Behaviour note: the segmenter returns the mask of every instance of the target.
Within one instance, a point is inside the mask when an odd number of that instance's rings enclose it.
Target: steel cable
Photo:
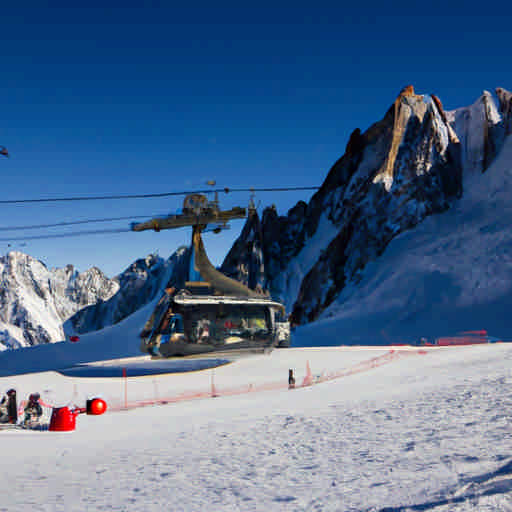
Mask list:
[[[145,194],[112,195],[98,196],[92,196],[53,198],[14,199],[10,200],[0,200],[0,204],[17,204],[38,203],[83,201],[106,200],[142,199],[189,195],[190,194],[230,193],[249,192],[277,192],[294,191],[317,190],[321,187],[303,186],[305,187],[273,187],[231,188],[227,187],[223,188],[182,191],[176,191],[159,193]]]

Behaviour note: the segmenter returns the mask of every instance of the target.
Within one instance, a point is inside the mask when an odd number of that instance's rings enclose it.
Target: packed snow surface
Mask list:
[[[4,462],[0,486],[2,510],[81,511],[92,510],[144,511],[179,510],[271,510],[478,511],[512,510],[512,484],[511,383],[512,344],[421,349],[404,347],[343,347],[275,350],[272,354],[245,358],[212,370],[128,379],[126,389],[123,379],[69,378],[54,372],[34,373],[0,378],[0,389],[16,386],[20,397],[38,389],[45,401],[61,405],[71,401],[81,405],[86,396],[102,394],[112,408],[100,417],[79,416],[75,432],[0,431],[0,446]],[[213,380],[220,396],[116,412],[127,390],[130,401],[176,395],[185,390],[208,390]],[[361,367],[363,371],[304,388],[286,389],[289,368],[295,369],[297,382],[300,386],[308,364],[314,376]],[[267,382],[284,384],[273,390],[228,396],[223,391]],[[386,364],[365,367],[363,362],[384,360]]]

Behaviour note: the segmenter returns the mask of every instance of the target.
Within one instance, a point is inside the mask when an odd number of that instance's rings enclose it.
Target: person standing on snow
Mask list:
[[[16,390],[10,388],[2,399],[0,403],[0,423],[8,423],[15,424],[17,421],[17,407]]]
[[[4,396],[0,402],[0,423],[8,423],[8,421],[7,402],[8,398],[6,394],[6,396]]]
[[[7,406],[7,410],[9,418],[9,423],[16,424],[18,417],[17,400],[16,389],[11,389],[7,391],[8,401]]]
[[[25,425],[32,423],[37,423],[41,417],[43,413],[41,405],[39,403],[40,396],[39,393],[34,393],[29,396],[29,399],[24,409],[25,415],[24,421]]]
[[[295,379],[293,369],[289,369],[289,375],[288,379],[289,389],[294,389],[295,387]]]

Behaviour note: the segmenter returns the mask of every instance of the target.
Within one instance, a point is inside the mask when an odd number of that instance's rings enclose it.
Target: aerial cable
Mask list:
[[[131,228],[120,228],[116,229],[96,230],[81,231],[59,234],[37,235],[33,235],[24,237],[20,237],[0,238],[0,242],[9,242],[18,241],[35,240],[42,239],[59,238],[74,237],[91,235],[102,234],[112,234],[117,233],[132,232]]]
[[[114,195],[96,196],[85,196],[73,197],[51,198],[16,199],[10,200],[0,200],[0,204],[15,204],[38,203],[61,202],[91,201],[98,200],[113,200],[158,198],[176,196],[180,196],[192,194],[228,193],[249,192],[277,192],[294,191],[317,190],[321,187],[315,186],[304,186],[300,187],[266,187],[258,188],[254,187],[248,188],[231,188],[227,187],[223,188],[182,191],[176,191],[159,193],[145,194]]]
[[[317,190],[321,188],[318,186],[298,186],[296,187],[266,187],[268,188],[262,187],[258,188],[254,187],[250,188],[231,188],[221,189],[227,193],[232,192],[273,192],[296,191]]]
[[[136,215],[134,216],[130,216],[107,218],[87,219],[75,221],[66,221],[57,223],[45,224],[30,225],[18,226],[12,226],[0,227],[0,231],[10,231],[17,230],[49,228],[83,224],[94,223],[109,222],[134,219],[139,218],[155,217],[155,215]]]

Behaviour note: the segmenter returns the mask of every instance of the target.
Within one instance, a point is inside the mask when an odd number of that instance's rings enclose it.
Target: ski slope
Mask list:
[[[0,486],[2,510],[86,511],[91,510],[155,511],[166,510],[323,510],[394,510],[479,511],[512,510],[512,484],[511,383],[512,343],[419,350],[407,347],[348,347],[275,350],[272,354],[245,358],[213,370],[127,379],[130,400],[149,398],[155,394],[177,395],[185,390],[209,389],[213,378],[219,397],[174,402],[167,405],[112,411],[100,417],[79,416],[76,432],[62,433],[23,431],[0,431],[0,442],[4,463]],[[60,405],[101,393],[114,409],[120,409],[125,389],[123,379],[65,377],[53,371],[0,378],[0,389],[16,386],[21,396],[38,389],[46,400]],[[294,368],[300,386],[308,364],[314,377],[346,369],[344,377],[292,390],[286,388],[288,368]],[[265,391],[250,391],[236,395],[224,395],[222,391],[267,382],[279,382],[282,387]],[[386,363],[375,367],[364,362],[377,359]],[[351,375],[350,368],[363,368]]]
[[[458,330],[487,328],[492,335],[505,337],[512,332],[510,317],[512,266],[510,262],[512,211],[510,207],[512,144],[510,137],[499,158],[484,176],[474,175],[464,184],[465,196],[450,212],[435,216],[393,241],[383,255],[366,269],[358,289],[347,289],[320,321],[297,329],[291,342],[298,347],[241,359],[214,369],[127,378],[67,376],[54,371],[85,363],[95,366],[151,365],[151,361],[139,353],[139,332],[154,307],[154,302],[114,326],[84,336],[75,344],[65,342],[0,353],[0,392],[15,386],[21,399],[38,390],[44,401],[58,406],[74,403],[82,407],[87,397],[103,396],[110,408],[103,417],[78,417],[76,432],[0,431],[0,449],[3,456],[0,510],[84,511],[93,510],[144,511],[178,510],[273,511],[481,511],[512,510],[512,343],[424,349],[386,346],[318,347],[331,344],[406,342],[425,336],[449,335]],[[288,368],[294,370],[299,388],[287,390]],[[314,385],[300,387],[310,372]],[[151,401],[168,404],[148,407],[136,407]]]

